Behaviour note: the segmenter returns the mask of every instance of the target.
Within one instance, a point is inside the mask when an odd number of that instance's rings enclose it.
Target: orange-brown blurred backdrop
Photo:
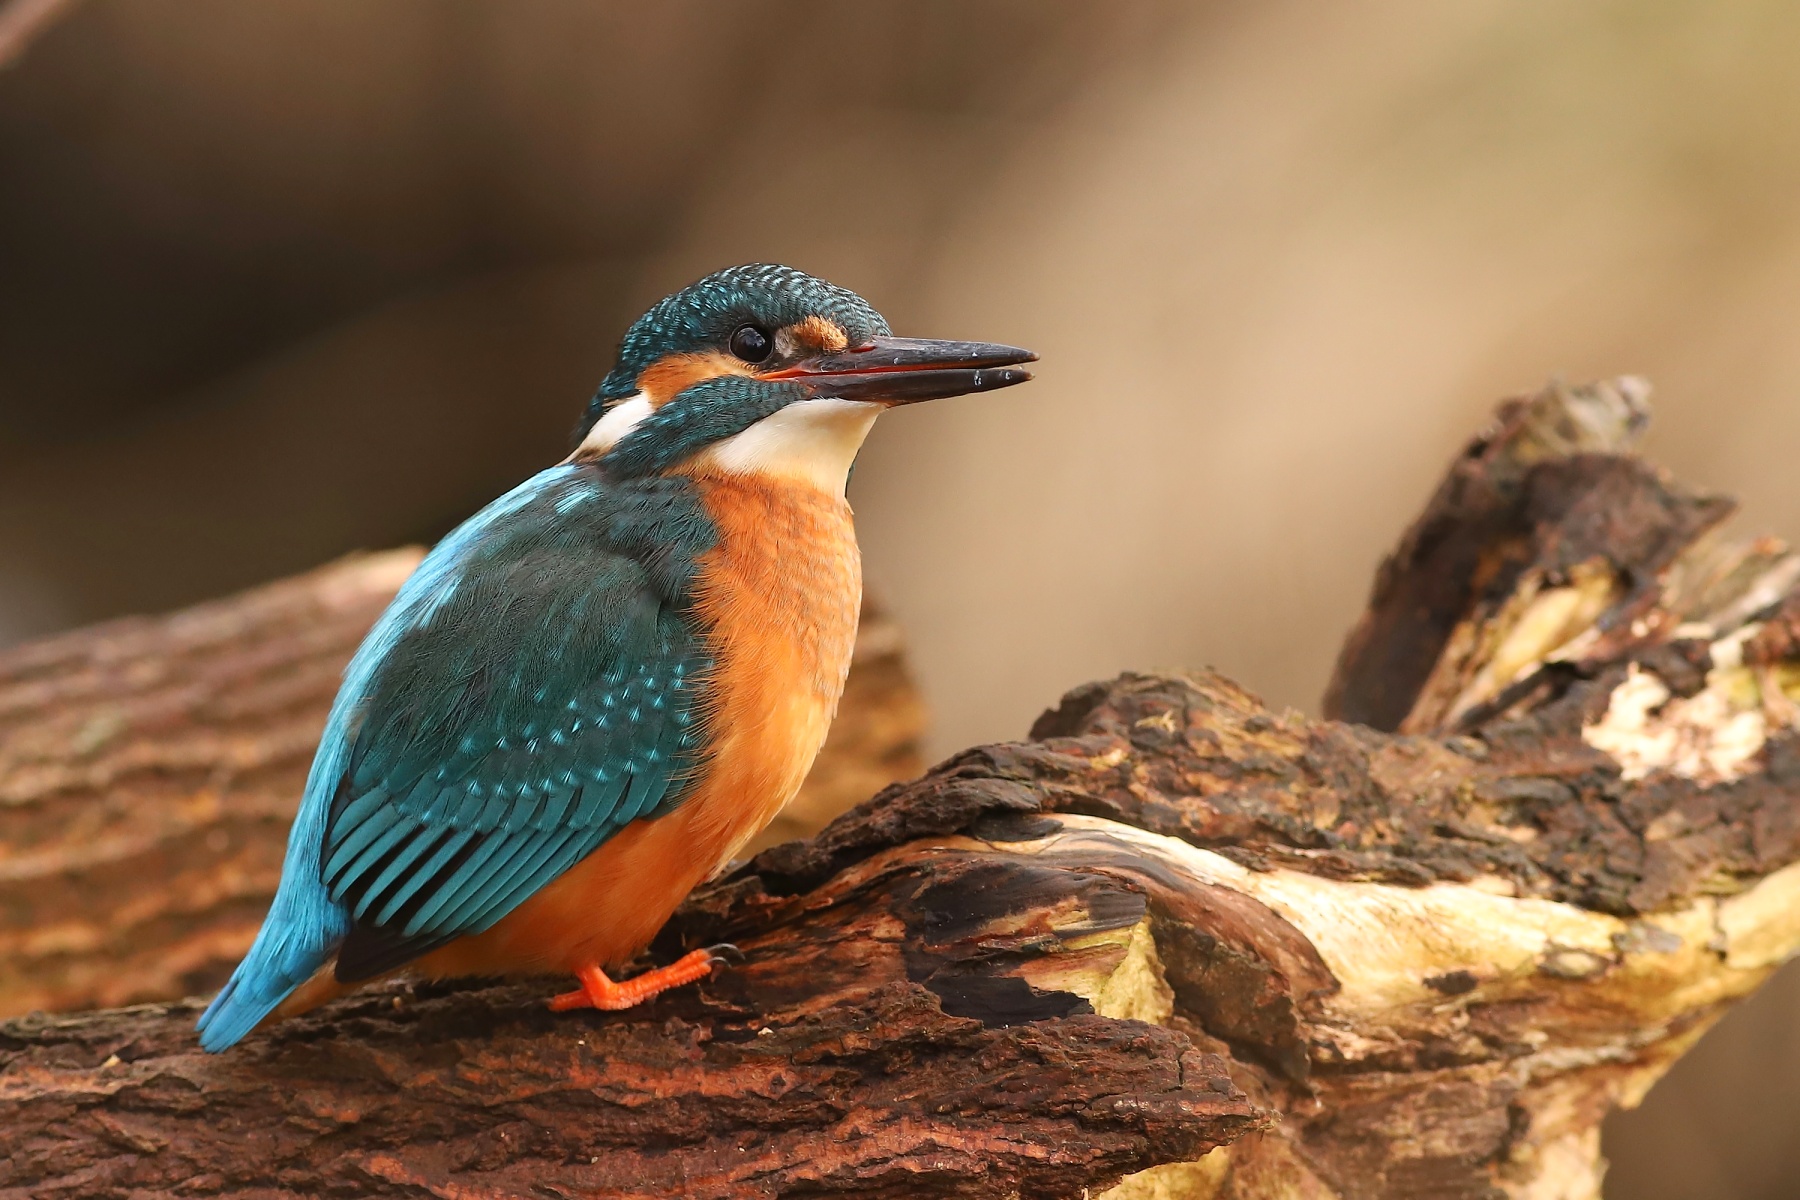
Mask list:
[[[0,73],[0,642],[124,611],[164,608],[309,566],[350,549],[428,538],[566,448],[566,434],[625,322],[651,298],[729,261],[785,260],[863,291],[902,332],[1020,342],[1045,356],[1032,387],[895,415],[875,435],[853,482],[870,578],[906,625],[943,748],[1017,734],[1065,685],[1127,667],[1212,662],[1281,702],[1311,708],[1375,563],[1494,398],[1558,374],[1645,373],[1661,401],[1651,450],[1684,477],[1742,495],[1755,527],[1800,533],[1800,7],[1771,0],[1462,0],[1127,2],[1019,0],[620,3],[573,0],[84,0]],[[1615,1200],[1800,1196],[1800,981],[1790,971],[1609,1134]]]

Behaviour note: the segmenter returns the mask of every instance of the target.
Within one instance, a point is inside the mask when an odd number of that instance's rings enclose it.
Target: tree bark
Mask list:
[[[1118,1182],[1115,1197],[1580,1199],[1600,1193],[1599,1121],[1636,1100],[1710,1024],[1800,946],[1800,556],[1769,540],[1735,544],[1711,534],[1731,504],[1685,490],[1629,452],[1647,414],[1641,385],[1628,380],[1512,400],[1466,451],[1383,571],[1331,685],[1331,722],[1271,711],[1218,675],[1132,675],[1074,690],[1021,741],[969,750],[695,894],[652,953],[731,939],[746,961],[699,986],[624,1015],[549,1016],[530,987],[392,988],[348,1000],[211,1059],[193,1050],[191,1002],[0,1025],[0,1099],[10,1137],[0,1187],[35,1196],[182,1194],[1084,1196]]]

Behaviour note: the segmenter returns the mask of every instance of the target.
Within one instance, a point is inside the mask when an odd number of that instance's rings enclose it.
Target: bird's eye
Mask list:
[[[758,326],[751,324],[745,324],[737,328],[730,337],[729,348],[734,355],[747,362],[759,363],[768,359],[773,350],[772,342],[767,332]]]

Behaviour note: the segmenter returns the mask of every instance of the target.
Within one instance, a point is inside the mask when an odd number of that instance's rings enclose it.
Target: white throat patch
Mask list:
[[[699,460],[723,472],[760,475],[807,483],[835,496],[843,496],[850,467],[883,406],[876,403],[829,398],[815,398],[792,402],[746,429],[705,449]]]

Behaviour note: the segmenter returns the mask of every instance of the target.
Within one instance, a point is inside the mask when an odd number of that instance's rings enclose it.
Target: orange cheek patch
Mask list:
[[[844,330],[830,319],[817,315],[811,315],[791,327],[798,341],[814,350],[824,352],[836,352],[848,347],[848,337]]]
[[[637,378],[638,389],[646,397],[653,408],[659,407],[689,387],[709,379],[725,375],[749,376],[751,372],[748,365],[734,358],[714,352],[670,354],[645,368]]]

